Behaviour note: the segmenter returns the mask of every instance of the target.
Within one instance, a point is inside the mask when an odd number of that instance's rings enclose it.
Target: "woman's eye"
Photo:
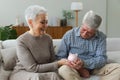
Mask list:
[[[39,23],[43,24],[47,24],[48,23],[47,19],[46,21],[42,21]]]

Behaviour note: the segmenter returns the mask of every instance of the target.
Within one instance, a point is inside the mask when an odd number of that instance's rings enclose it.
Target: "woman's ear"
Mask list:
[[[28,23],[32,28],[33,24],[33,21],[34,20],[30,19],[29,18]]]

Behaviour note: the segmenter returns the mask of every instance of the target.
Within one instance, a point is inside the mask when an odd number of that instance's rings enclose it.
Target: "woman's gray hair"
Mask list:
[[[97,29],[98,29],[98,28],[100,25],[102,21],[102,19],[99,15],[95,14],[91,9],[90,11],[88,11],[85,15],[83,19],[82,24],[87,24],[90,28]]]
[[[29,6],[25,11],[25,18],[28,24],[28,19],[30,19],[35,20],[38,15],[41,14],[46,14],[47,12],[47,10],[45,8],[38,5],[31,5],[33,6]]]

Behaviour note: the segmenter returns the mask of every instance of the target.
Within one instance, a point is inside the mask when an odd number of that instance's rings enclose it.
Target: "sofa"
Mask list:
[[[13,41],[12,39],[10,40],[0,41],[0,80],[8,80],[9,77],[12,71],[14,66],[15,66],[16,62],[16,58],[15,60],[16,54],[16,42],[15,38]],[[120,38],[107,38],[107,51],[108,59],[108,63],[114,62],[115,63],[120,63]],[[55,53],[57,53],[57,51],[60,45],[61,39],[53,39],[53,45],[56,46],[54,50],[55,50]],[[91,75],[91,77],[87,79],[82,79],[85,80],[99,80],[99,76],[93,75]]]

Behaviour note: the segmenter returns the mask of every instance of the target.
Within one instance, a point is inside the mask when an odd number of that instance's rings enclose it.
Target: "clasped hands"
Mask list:
[[[78,58],[76,61],[70,61],[67,59],[62,59],[58,61],[58,63],[60,66],[63,65],[68,65],[68,66],[77,70],[79,70],[83,65],[83,61],[82,60]]]

